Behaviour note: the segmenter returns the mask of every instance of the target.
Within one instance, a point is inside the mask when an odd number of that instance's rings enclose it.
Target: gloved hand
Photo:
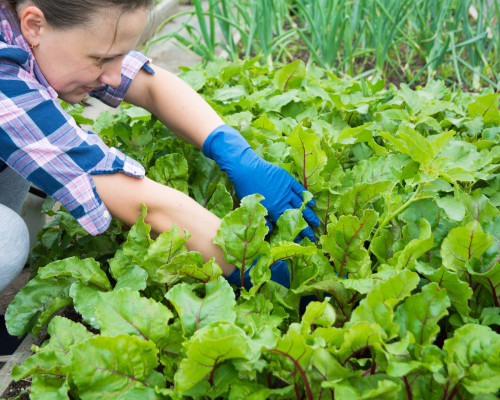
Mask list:
[[[271,274],[271,280],[275,282],[280,284],[288,289],[290,288],[290,275],[288,267],[284,260],[279,260],[273,264],[270,268]],[[241,276],[240,271],[237,267],[231,274],[226,277],[226,280],[230,283],[240,287],[241,285]],[[249,273],[251,269],[255,264],[257,260],[250,266],[252,267],[246,269],[244,273],[244,286],[247,291],[253,286],[251,282]]]
[[[227,125],[221,125],[213,131],[204,142],[202,150],[204,155],[216,161],[221,169],[227,173],[235,189],[236,195],[240,199],[248,195],[256,193],[261,194],[265,198],[262,203],[268,211],[270,219],[276,223],[283,212],[291,208],[299,208],[302,204],[302,194],[306,189],[287,172],[282,168],[267,161],[258,156],[241,134],[233,128]],[[307,223],[313,226],[319,226],[320,220],[310,208],[315,205],[314,199],[308,203],[303,211],[303,216]],[[302,238],[307,237],[312,241],[317,240],[310,226],[299,233]]]

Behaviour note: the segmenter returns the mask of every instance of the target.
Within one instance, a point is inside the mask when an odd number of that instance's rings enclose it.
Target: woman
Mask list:
[[[82,130],[60,106],[58,98],[70,103],[78,103],[88,94],[112,106],[118,106],[123,100],[146,109],[179,136],[201,149],[205,155],[215,160],[229,176],[240,198],[253,193],[262,194],[271,219],[274,223],[286,209],[301,206],[304,188],[284,170],[259,158],[239,133],[227,125],[199,95],[176,76],[150,63],[149,59],[133,50],[146,23],[148,9],[152,6],[153,0],[0,0],[2,28],[0,40],[0,168],[6,168],[0,175],[0,189],[11,194],[15,188],[23,188],[14,201],[21,204],[27,189],[26,180],[33,183],[62,204],[90,234],[96,235],[106,230],[112,216],[132,225],[141,213],[141,202],[148,206],[147,221],[155,232],[169,230],[174,222],[191,233],[187,248],[201,252],[205,259],[215,258],[229,281],[238,285],[240,275],[235,267],[226,263],[221,250],[213,241],[220,223],[219,219],[183,193],[157,183],[145,177],[143,167],[114,148],[107,148],[96,134]],[[272,266],[274,280],[287,283],[288,270],[283,262]],[[319,221],[315,214],[307,207],[303,214],[310,224],[317,226]],[[314,239],[313,231],[308,226],[301,235]],[[4,176],[15,172],[16,179],[6,182]]]

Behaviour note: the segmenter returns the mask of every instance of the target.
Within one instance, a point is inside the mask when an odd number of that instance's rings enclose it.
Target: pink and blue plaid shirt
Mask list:
[[[65,112],[60,105],[57,94],[43,76],[26,41],[20,31],[17,21],[8,7],[0,2],[0,170],[6,164],[47,193],[51,197],[59,201],[90,234],[95,235],[107,230],[111,217],[96,191],[91,174],[110,174],[120,172],[136,177],[144,177],[144,168],[137,162],[114,148],[108,148],[95,133],[81,129],[70,115]],[[154,73],[147,63],[150,59],[132,50],[125,58],[123,63],[121,84],[116,88],[104,85],[90,94],[107,104],[116,107],[121,103],[130,84],[138,71],[143,68],[149,72]]]

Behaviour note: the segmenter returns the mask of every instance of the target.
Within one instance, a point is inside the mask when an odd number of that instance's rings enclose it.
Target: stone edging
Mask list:
[[[10,385],[13,380],[11,376],[12,370],[16,364],[20,364],[33,354],[30,347],[34,344],[36,339],[32,336],[28,334],[17,349],[12,355],[0,371],[0,398],[2,398],[8,394],[6,392]]]

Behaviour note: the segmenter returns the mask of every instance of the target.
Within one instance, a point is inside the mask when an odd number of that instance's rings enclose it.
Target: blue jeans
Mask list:
[[[30,184],[14,171],[8,168],[0,172],[0,293],[20,274],[26,262],[29,250],[29,234],[27,226],[19,215],[23,202],[29,188]]]

